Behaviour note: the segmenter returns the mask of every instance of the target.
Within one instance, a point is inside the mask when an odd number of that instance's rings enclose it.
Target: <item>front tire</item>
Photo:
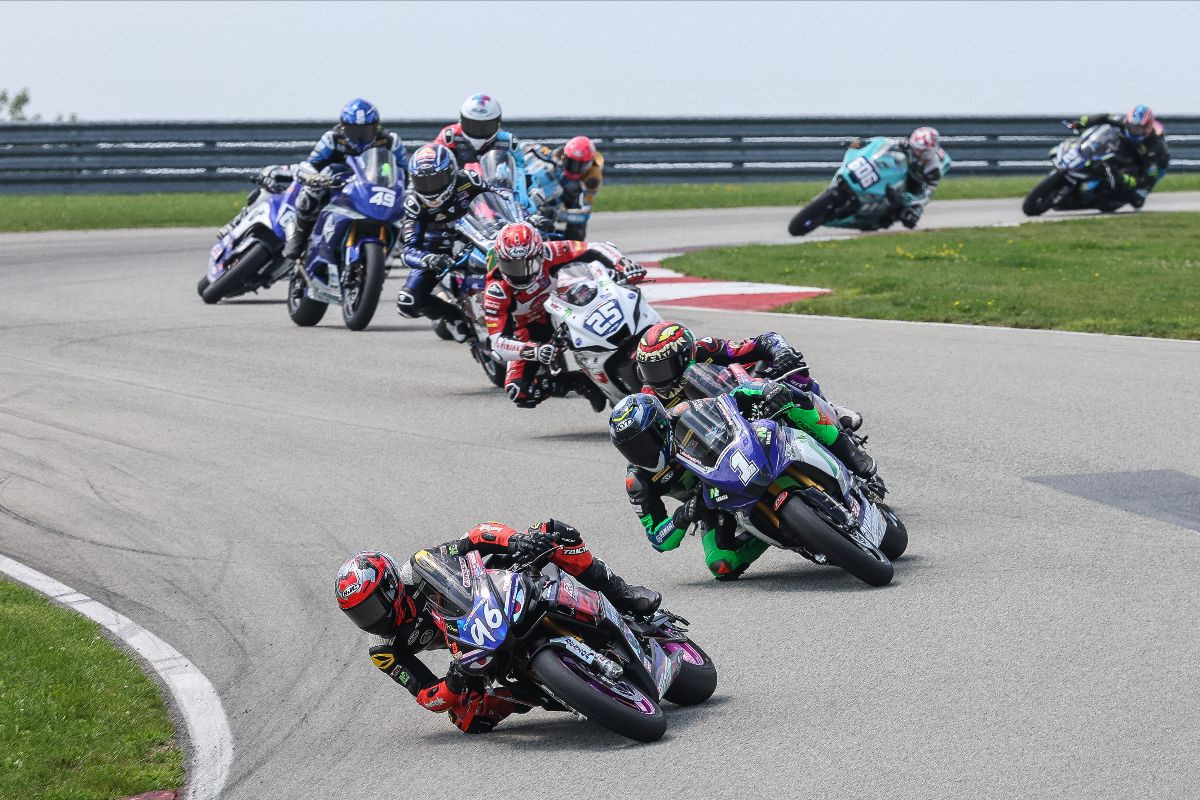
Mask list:
[[[877,556],[862,549],[855,543],[832,528],[800,499],[794,497],[787,500],[780,511],[781,525],[787,527],[792,536],[800,540],[813,554],[823,554],[829,563],[841,568],[860,580],[873,586],[883,586],[890,582],[895,570],[885,555]]]
[[[288,296],[288,308],[289,316],[296,325],[303,327],[315,326],[323,317],[328,307],[325,303],[314,300],[305,296],[306,282],[301,274],[302,266],[297,266],[293,273],[289,283]]]
[[[492,357],[490,345],[485,342],[476,342],[471,345],[473,355],[480,364],[490,383],[497,388],[503,388],[506,381],[507,369],[505,364],[497,361]]]
[[[256,242],[241,254],[236,263],[203,290],[202,297],[206,303],[213,304],[224,298],[235,296],[249,291],[251,282],[271,259],[271,253],[263,244]]]
[[[892,561],[899,559],[907,549],[909,539],[906,527],[891,507],[882,503],[876,503],[887,524],[886,530],[879,549]]]
[[[666,642],[661,644],[668,653],[674,650],[682,651],[681,670],[664,695],[664,699],[677,705],[686,706],[697,705],[709,699],[715,691],[717,684],[717,671],[714,663],[698,645],[689,640],[681,643]]]
[[[788,233],[793,236],[802,236],[821,226],[831,219],[834,211],[841,201],[841,192],[838,187],[830,187],[807,204],[793,217],[788,226]]]
[[[572,709],[611,731],[636,741],[651,742],[659,740],[666,732],[666,719],[662,710],[654,700],[629,683],[623,683],[637,699],[631,701],[619,700],[596,680],[584,677],[588,670],[570,654],[555,647],[545,647],[532,659],[531,670],[550,691]]]
[[[203,300],[204,294],[205,289],[209,286],[210,282],[209,278],[207,276],[203,276],[199,281],[197,285],[197,291],[199,295]],[[209,301],[205,301],[206,303]]]
[[[361,245],[362,274],[358,285],[351,290],[343,286],[341,307],[345,327],[356,332],[365,329],[369,324],[377,308],[385,277],[385,256],[382,246],[377,242],[368,242]]]
[[[1039,216],[1054,207],[1054,200],[1066,183],[1065,177],[1059,172],[1055,171],[1044,178],[1034,187],[1024,201],[1022,208],[1024,215],[1031,217]]]

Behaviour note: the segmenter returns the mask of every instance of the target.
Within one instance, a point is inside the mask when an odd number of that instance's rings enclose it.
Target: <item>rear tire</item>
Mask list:
[[[700,647],[689,640],[688,647],[700,657],[701,663],[697,664],[687,660],[687,651],[680,665],[680,671],[664,695],[664,699],[677,705],[684,706],[698,705],[711,697],[717,687],[717,671],[714,663]]]
[[[1039,216],[1053,207],[1053,198],[1062,189],[1066,182],[1061,172],[1055,171],[1044,178],[1034,187],[1024,201],[1022,208],[1025,215],[1032,217]]]
[[[599,691],[563,661],[575,657],[555,647],[545,647],[532,659],[531,670],[545,686],[572,709],[582,714],[592,721],[618,734],[637,741],[648,742],[658,741],[665,733],[667,723],[663,711],[653,699],[642,695],[653,707],[653,714],[644,714]]]
[[[271,259],[271,254],[267,247],[256,241],[239,256],[237,262],[203,290],[202,297],[207,304],[216,303],[221,299],[243,294],[257,287],[257,283],[249,285],[251,281]]]
[[[804,544],[811,553],[825,555],[828,562],[841,568],[860,580],[873,586],[883,586],[890,582],[894,573],[893,565],[885,557],[882,561],[833,529],[800,499],[793,497],[786,501],[780,511],[781,524],[786,525],[792,535]]]
[[[789,234],[793,236],[802,236],[819,227],[829,220],[841,197],[840,187],[831,187],[820,194],[801,209],[789,222],[788,229]]]
[[[305,296],[306,283],[301,273],[303,266],[297,266],[289,282],[288,295],[288,308],[289,316],[296,325],[303,327],[314,326],[321,321],[328,307],[325,303],[314,300]]]
[[[507,371],[505,363],[498,362],[492,357],[490,345],[476,342],[471,344],[472,353],[481,366],[490,383],[497,388],[503,388],[505,384]]]
[[[343,287],[343,301],[341,306],[344,323],[349,330],[358,331],[365,329],[369,324],[377,308],[385,277],[385,255],[381,244],[377,242],[367,242],[362,245],[360,250],[362,261],[362,277],[352,304],[347,302],[347,289]]]

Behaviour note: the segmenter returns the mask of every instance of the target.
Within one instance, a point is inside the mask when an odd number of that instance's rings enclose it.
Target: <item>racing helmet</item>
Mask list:
[[[500,129],[501,121],[501,106],[495,99],[485,94],[477,94],[469,97],[464,101],[460,109],[460,126],[464,136],[477,151],[490,145],[495,139]]]
[[[412,191],[424,206],[435,207],[443,203],[450,197],[454,190],[457,165],[455,158],[448,148],[439,144],[430,144],[419,147],[410,159],[408,167]]]
[[[913,167],[928,180],[938,180],[941,176],[941,169],[940,134],[935,128],[928,126],[923,126],[914,130],[908,138],[909,149],[912,155]]]
[[[1156,130],[1156,121],[1152,110],[1144,104],[1139,104],[1128,111],[1124,119],[1126,132],[1129,139],[1134,142],[1141,142]]]
[[[339,118],[338,133],[349,145],[360,152],[371,144],[378,137],[382,130],[379,112],[373,104],[361,98],[357,98],[347,103],[342,109]]]
[[[580,135],[570,139],[564,146],[562,156],[562,167],[564,176],[571,180],[579,180],[595,161],[595,148],[589,137]]]
[[[335,581],[335,593],[340,608],[361,630],[380,636],[388,636],[402,624],[417,617],[416,604],[401,580],[400,572],[391,556],[377,551],[365,551],[353,555],[342,564]]]
[[[681,394],[684,372],[693,363],[696,353],[696,339],[689,329],[677,322],[661,322],[649,328],[640,339],[636,350],[637,372],[643,383],[649,386],[658,397],[667,402],[671,402]]]
[[[500,231],[496,238],[494,248],[495,257],[503,279],[510,285],[517,289],[527,287],[541,274],[545,255],[545,244],[538,230],[531,223],[522,221],[507,224]]]
[[[610,415],[609,428],[610,440],[630,464],[655,473],[664,469],[673,453],[673,428],[669,417],[661,401],[652,394],[640,393],[625,397],[613,409]]]

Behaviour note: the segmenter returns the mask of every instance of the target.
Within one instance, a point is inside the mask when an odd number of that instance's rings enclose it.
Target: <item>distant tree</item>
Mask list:
[[[0,89],[0,123],[7,122],[16,122],[27,121],[36,122],[42,119],[40,114],[28,115],[27,110],[31,98],[28,88],[24,88],[15,93],[11,93],[6,89]],[[77,114],[70,113],[65,120],[62,114],[57,115],[55,121],[60,122],[64,121],[77,122]]]

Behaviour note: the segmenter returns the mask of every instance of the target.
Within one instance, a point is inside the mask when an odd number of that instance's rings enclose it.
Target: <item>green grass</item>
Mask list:
[[[26,587],[0,581],[0,736],[0,798],[38,798],[42,800],[110,800],[148,791],[179,788],[183,779],[183,754],[174,741],[174,730],[157,685],[107,639],[95,623],[50,602]]]
[[[670,268],[695,276],[818,286],[833,289],[833,294],[794,303],[779,310],[795,313],[992,325],[1192,339],[1200,339],[1200,213],[1177,212],[1118,216],[1026,225],[1010,228],[975,228],[878,235],[849,240],[777,246],[749,246],[698,251],[667,260]]]
[[[175,193],[132,195],[56,195],[0,196],[0,232],[149,227],[218,227],[228,221],[241,207],[246,193]],[[596,199],[596,211],[614,211],[771,206],[801,206],[825,187],[828,181],[803,182],[726,184],[655,184],[611,185],[604,187]],[[1037,176],[960,178],[950,177],[939,188],[935,200],[1021,197],[1037,182]],[[1200,190],[1200,173],[1171,173],[1163,180],[1157,191]]]

